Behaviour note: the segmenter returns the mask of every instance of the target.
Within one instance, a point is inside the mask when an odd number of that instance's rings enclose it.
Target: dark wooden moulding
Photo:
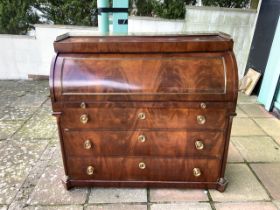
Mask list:
[[[235,112],[238,90],[238,80],[237,67],[233,50],[233,41],[228,35],[221,33],[213,34],[181,35],[133,36],[64,36],[54,42],[54,49],[57,54],[52,61],[50,80],[50,85],[53,113],[57,121],[66,178],[64,182],[67,189],[77,186],[130,187],[167,187],[216,189],[223,192],[228,182],[224,177],[232,122]],[[195,144],[200,140],[200,146]]]

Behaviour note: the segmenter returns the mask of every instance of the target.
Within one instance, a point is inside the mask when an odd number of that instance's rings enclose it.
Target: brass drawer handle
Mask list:
[[[143,135],[139,135],[138,138],[139,141],[143,143],[144,142],[146,141],[146,137]]]
[[[198,168],[194,168],[193,170],[193,174],[196,178],[197,177],[201,176],[201,170]]]
[[[90,140],[85,140],[84,143],[84,149],[87,149],[88,150],[92,148],[92,144]]]
[[[138,114],[138,119],[144,120],[146,117],[145,113],[141,112]]]
[[[87,169],[87,174],[89,175],[93,175],[94,171],[94,167],[92,166],[88,166]]]
[[[143,170],[144,168],[145,170],[146,166],[144,162],[140,162],[139,164],[139,168]]]
[[[196,141],[195,142],[195,146],[197,150],[203,150],[204,149],[204,145],[202,141],[198,140]]]
[[[88,121],[89,120],[87,114],[84,114],[80,116],[80,122],[84,124],[86,124]]]
[[[205,124],[206,123],[206,119],[205,116],[201,115],[198,115],[197,118],[197,123],[201,125]]]
[[[86,103],[85,102],[81,102],[80,107],[83,109],[87,108],[86,107]]]

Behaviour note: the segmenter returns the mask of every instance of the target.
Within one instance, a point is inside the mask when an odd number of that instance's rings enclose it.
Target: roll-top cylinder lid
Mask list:
[[[221,33],[216,34],[185,35],[121,36],[76,36],[68,35],[60,37],[55,41],[54,46],[57,53],[57,57],[54,61],[50,79],[51,79],[52,92],[53,99],[59,101],[74,101],[78,100],[89,101],[104,101],[108,100],[115,101],[128,100],[135,101],[200,101],[204,100],[211,101],[236,101],[238,88],[237,68],[234,55],[232,51],[233,43],[232,39],[228,36]]]

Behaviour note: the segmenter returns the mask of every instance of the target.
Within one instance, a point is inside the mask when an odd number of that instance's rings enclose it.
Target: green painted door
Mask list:
[[[128,12],[116,12],[118,13],[113,13],[113,34],[127,34],[128,32]],[[128,0],[113,0],[113,8],[128,8]]]
[[[273,41],[270,52],[263,80],[261,85],[261,89],[258,97],[258,101],[262,104],[264,104],[266,110],[270,111],[273,106],[273,105],[280,109],[280,91],[278,86],[279,82],[280,70],[280,23],[279,18]]]

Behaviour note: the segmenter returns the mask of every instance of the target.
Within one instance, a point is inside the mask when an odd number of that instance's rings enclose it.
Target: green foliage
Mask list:
[[[97,0],[37,0],[35,7],[42,12],[42,16],[46,21],[47,23],[51,22],[55,24],[75,25],[79,25],[88,26],[97,25]]]
[[[134,0],[136,8],[137,8],[137,11],[136,15],[139,16],[153,16],[153,12],[154,8],[155,0]],[[133,2],[132,0],[130,6],[131,7],[133,3]]]
[[[196,4],[196,0],[160,0],[162,1],[156,0],[130,0],[130,7],[132,7],[134,2],[137,9],[137,13],[134,15],[141,16],[155,16],[163,18],[172,19],[183,19],[185,16],[185,5],[194,5]]]
[[[197,2],[197,0],[185,0],[185,4],[188,5],[195,5]]]
[[[155,1],[155,7],[154,9],[155,15],[163,18],[174,19],[181,19],[185,17],[185,10],[186,12],[185,5],[185,1],[183,0],[164,0],[163,2]]]
[[[43,23],[47,23],[71,25],[97,26],[97,0],[0,0],[0,33],[19,34],[25,34],[32,28],[32,24],[43,22]],[[171,19],[181,19],[185,17],[185,5],[195,4],[197,0],[130,0],[130,12],[133,4],[137,9],[136,15],[143,16],[153,16]],[[112,5],[112,0],[110,0],[110,5]],[[37,13],[41,13],[39,18]],[[212,0],[203,0],[207,2]]]
[[[34,2],[34,0],[0,0],[0,32],[1,34],[5,33],[10,34],[25,34],[32,28],[32,24],[39,22],[39,18],[34,9],[32,6]]]
[[[246,7],[249,3],[249,0],[202,0],[203,5],[206,6],[216,6],[220,7],[237,8],[242,8]]]
[[[259,0],[251,0],[250,7],[252,9],[257,9],[258,8]]]

